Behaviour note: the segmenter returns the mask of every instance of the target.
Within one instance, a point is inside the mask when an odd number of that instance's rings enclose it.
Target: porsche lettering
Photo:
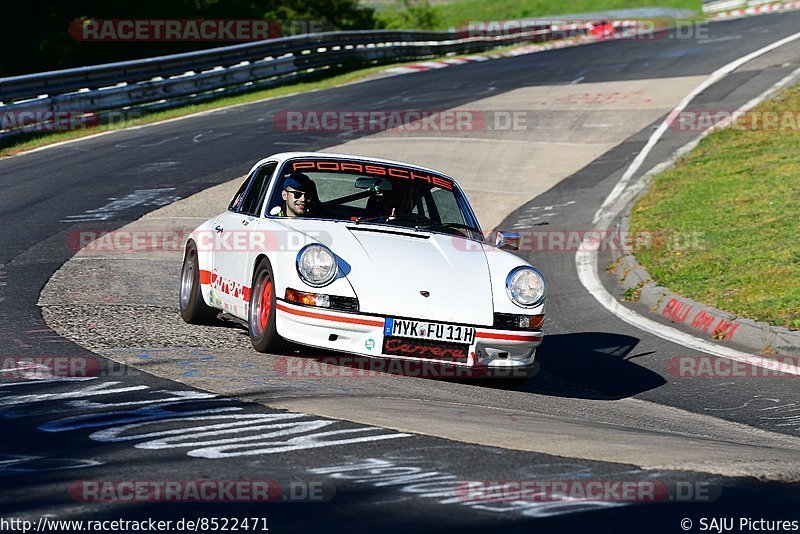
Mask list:
[[[414,180],[420,180],[445,189],[452,190],[452,183],[447,179],[431,174],[404,168],[392,166],[384,166],[372,164],[364,164],[356,162],[350,162],[331,160],[319,160],[315,161],[296,161],[292,163],[292,170],[301,172],[314,170],[325,172],[355,172],[375,176],[389,176],[395,178]]]

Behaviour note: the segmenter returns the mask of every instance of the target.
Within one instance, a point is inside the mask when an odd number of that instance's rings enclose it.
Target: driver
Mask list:
[[[302,173],[293,173],[284,180],[281,196],[284,202],[284,206],[271,209],[271,215],[291,217],[300,217],[308,215],[316,190],[314,182],[306,175]]]
[[[389,221],[399,216],[410,212],[412,208],[412,189],[410,185],[399,181],[393,181],[393,189],[383,192],[381,197],[377,197],[377,209],[378,215],[385,216]]]

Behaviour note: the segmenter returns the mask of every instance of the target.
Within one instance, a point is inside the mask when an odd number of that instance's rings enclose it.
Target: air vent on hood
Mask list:
[[[372,228],[368,228],[357,226],[348,226],[347,228],[352,231],[370,232],[397,235],[405,237],[424,239],[428,239],[430,237],[428,235],[422,234],[403,232],[386,229]]]

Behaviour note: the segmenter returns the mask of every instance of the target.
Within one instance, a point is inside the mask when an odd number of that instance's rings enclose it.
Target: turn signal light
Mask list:
[[[517,329],[523,329],[540,330],[544,320],[545,315],[524,315],[500,313],[495,313],[493,325],[495,328],[512,330]]]
[[[318,294],[300,291],[289,288],[287,288],[285,296],[286,300],[292,302],[305,305],[330,308],[330,299],[328,295]]]
[[[518,325],[520,328],[524,328],[539,329],[543,323],[544,319],[544,315],[537,315],[531,316],[520,315],[518,318]]]

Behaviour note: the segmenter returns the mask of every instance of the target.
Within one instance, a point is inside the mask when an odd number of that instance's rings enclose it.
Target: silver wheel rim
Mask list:
[[[194,284],[194,276],[195,272],[194,263],[194,254],[190,252],[187,256],[183,266],[182,272],[180,298],[181,309],[184,310],[188,307]]]

